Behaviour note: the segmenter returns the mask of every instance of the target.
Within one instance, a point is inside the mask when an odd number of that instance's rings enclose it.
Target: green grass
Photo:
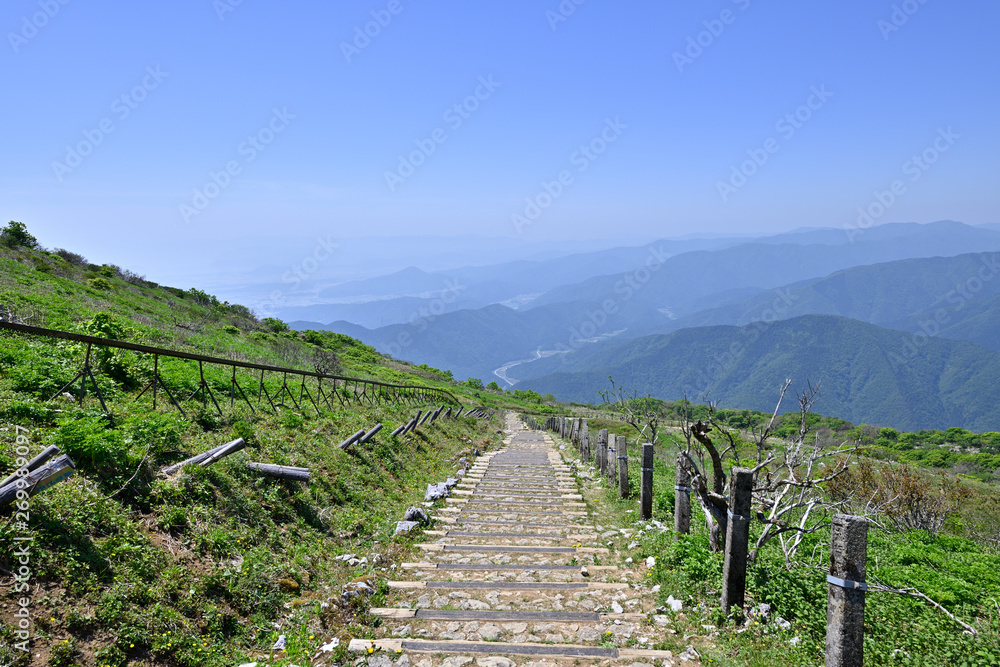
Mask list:
[[[1000,664],[1000,561],[997,548],[959,536],[966,531],[959,512],[937,538],[923,531],[889,534],[869,528],[868,579],[893,588],[915,587],[981,632],[977,638],[963,633],[963,628],[921,599],[884,592],[870,592],[866,598],[865,657],[867,665],[972,665],[990,667]],[[826,597],[825,566],[829,558],[829,529],[807,536],[799,555],[817,568],[786,569],[782,552],[774,540],[764,547],[747,574],[747,608],[766,601],[771,607],[773,616],[781,616],[793,625],[785,632],[772,623],[751,625],[747,630],[722,615],[720,601],[723,554],[710,552],[708,532],[700,510],[692,499],[692,533],[675,540],[673,530],[648,532],[634,549],[621,554],[639,560],[654,555],[657,563],[647,583],[660,585],[660,605],[671,595],[685,603],[682,615],[674,614],[674,627],[683,635],[706,636],[703,625],[716,625],[720,634],[699,647],[705,664],[728,666],[762,665],[768,667],[823,665],[826,625]],[[677,434],[667,432],[655,452],[653,518],[672,528],[676,447],[664,444],[679,439]],[[607,490],[602,502],[611,513],[614,525],[626,526],[638,519],[637,500],[639,473],[636,465],[630,465],[631,499],[620,500],[616,491]],[[628,429],[619,423],[590,420],[590,429],[609,427],[615,434],[625,434]],[[761,524],[751,523],[751,545],[759,534]],[[637,460],[639,449],[629,444],[630,464]],[[996,491],[990,487],[979,487],[982,494]]]
[[[84,365],[82,345],[3,332],[0,336],[0,474],[15,469],[15,427],[27,430],[32,455],[52,443],[73,457],[78,469],[70,479],[32,498],[26,533],[9,524],[0,534],[3,574],[14,570],[15,536],[31,534],[31,606],[34,662],[15,647],[14,618],[0,618],[0,664],[228,666],[252,660],[284,633],[289,647],[281,662],[307,662],[319,645],[337,636],[345,643],[331,658],[342,661],[348,637],[366,635],[379,620],[367,614],[368,605],[382,602],[390,566],[410,558],[420,533],[392,539],[392,528],[407,506],[421,501],[426,485],[452,475],[458,458],[476,448],[487,450],[499,443],[500,420],[441,419],[399,439],[388,434],[419,407],[358,405],[345,393],[346,405],[318,411],[309,403],[252,412],[238,400],[229,408],[230,371],[205,365],[206,380],[224,408],[222,416],[195,399],[184,404],[187,420],[161,395],[155,411],[148,396],[134,400],[152,374],[151,358],[130,352],[94,348],[95,371],[109,409],[106,415],[91,392],[81,405],[61,398],[45,402]],[[157,286],[115,267],[71,264],[51,252],[0,248],[0,307],[30,324],[235,359],[307,369],[334,363],[339,374],[446,389],[468,406],[524,407],[524,400],[450,381],[444,373],[387,359],[352,338],[326,332],[291,332],[276,320],[260,320],[242,306],[222,303],[204,292]],[[248,448],[207,468],[188,468],[168,480],[157,473],[165,466],[238,437],[246,439]],[[186,397],[199,386],[197,364],[162,357],[159,370],[175,396]],[[245,469],[250,460],[311,468],[311,482],[302,485],[261,477]],[[339,604],[341,585],[360,576],[374,576],[378,593],[372,598]],[[353,432],[378,422],[386,426],[372,442],[343,451],[334,446]],[[346,552],[368,557],[367,567],[349,567],[334,558]],[[255,376],[237,373],[239,384],[256,398]],[[2,599],[11,609],[18,596],[6,585]],[[278,377],[265,380],[272,397],[282,384]]]

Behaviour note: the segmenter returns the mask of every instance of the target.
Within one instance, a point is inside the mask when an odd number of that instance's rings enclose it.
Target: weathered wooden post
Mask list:
[[[868,522],[860,517],[835,513],[832,519],[831,554],[831,568],[827,577],[828,585],[827,633],[826,638],[826,667],[861,667],[863,663],[863,629],[865,609],[867,533]]]
[[[308,482],[310,477],[310,472],[308,468],[285,466],[261,463],[257,462],[247,462],[248,469],[273,478],[284,479],[296,481]]]
[[[377,423],[372,429],[365,433],[358,439],[357,444],[364,444],[371,440],[383,427],[382,423]]]
[[[222,447],[215,450],[206,458],[198,464],[202,467],[206,467],[227,456],[243,449],[246,445],[245,441],[241,438],[240,437]]]
[[[18,492],[26,493],[30,496],[37,494],[69,477],[75,469],[75,464],[68,455],[61,455],[34,469],[23,477],[19,476],[12,482],[0,489],[0,507],[4,507],[18,499]]]
[[[601,476],[606,475],[607,471],[608,447],[608,429],[601,429],[598,433],[598,448],[599,462],[598,460]]]
[[[691,513],[690,504],[691,484],[689,471],[682,465],[684,454],[678,454],[676,471],[674,521],[675,540],[679,539],[681,533],[688,534],[690,530],[690,519]]]
[[[48,447],[35,457],[29,461],[23,466],[27,473],[35,470],[45,463],[50,459],[60,453],[59,447],[53,445]],[[0,482],[0,489],[14,481],[20,476],[17,470],[9,475],[6,479]]]
[[[609,488],[614,488],[618,481],[618,467],[617,450],[616,445],[617,443],[615,434],[609,434],[608,439],[608,459],[607,472]]]
[[[586,419],[581,419],[581,444],[584,450],[583,455],[585,461],[589,461],[591,457],[591,443],[589,431],[589,426]]]
[[[345,449],[353,444],[366,433],[363,429],[355,433],[351,436],[338,445],[338,449]],[[164,471],[170,474],[170,468]]]
[[[619,482],[619,496],[624,499],[629,497],[628,463],[627,446],[627,440],[625,436],[617,436],[616,442]]]
[[[728,615],[732,607],[743,608],[745,599],[745,590],[753,473],[749,468],[732,468],[724,562],[723,581],[721,601],[724,611]]]
[[[652,516],[653,484],[653,467],[654,463],[652,443],[642,443],[640,502],[640,518],[643,520],[649,520]]]

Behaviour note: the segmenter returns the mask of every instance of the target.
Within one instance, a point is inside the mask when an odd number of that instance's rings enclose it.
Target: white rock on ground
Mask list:
[[[398,521],[393,535],[397,536],[401,534],[407,533],[421,525],[419,521]]]
[[[492,656],[488,657],[483,657],[476,660],[478,667],[515,667],[516,663],[512,660],[508,658],[496,656]]]
[[[374,655],[369,657],[367,663],[368,667],[392,667],[392,661],[387,655]]]
[[[678,656],[680,660],[685,661],[695,661],[700,659],[700,655],[696,649],[692,645],[688,645],[682,653]]]

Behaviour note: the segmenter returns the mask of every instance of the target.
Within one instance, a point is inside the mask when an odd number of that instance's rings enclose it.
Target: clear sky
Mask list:
[[[5,0],[0,11],[0,71],[8,96],[3,108],[0,215],[25,222],[43,243],[99,255],[111,247],[140,258],[172,244],[252,236],[352,237],[406,234],[507,236],[531,242],[595,238],[642,239],[702,232],[775,232],[802,226],[848,226],[898,180],[897,192],[877,222],[952,219],[974,224],[1000,221],[1000,39],[1000,3],[990,0],[653,1],[649,0],[396,0],[265,2],[261,0],[172,0],[168,2]]]

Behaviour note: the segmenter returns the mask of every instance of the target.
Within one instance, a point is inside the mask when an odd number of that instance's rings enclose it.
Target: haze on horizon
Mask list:
[[[565,249],[628,244],[695,233],[764,234],[804,227],[857,225],[860,209],[875,212],[872,223],[950,219],[975,224],[998,222],[997,157],[1000,153],[997,21],[1000,7],[984,0],[950,3],[922,0],[784,4],[739,0],[692,3],[494,0],[474,3],[383,0],[335,5],[311,0],[292,7],[226,0],[99,5],[62,0],[15,0],[0,9],[6,44],[0,70],[17,100],[7,106],[1,193],[5,219],[22,220],[47,246],[62,246],[184,286],[203,276],[254,271],[246,246],[279,265],[309,254],[318,240],[371,238],[371,257],[379,254],[377,239],[402,236],[503,239],[499,252],[514,257]],[[364,264],[355,243],[344,267]]]

